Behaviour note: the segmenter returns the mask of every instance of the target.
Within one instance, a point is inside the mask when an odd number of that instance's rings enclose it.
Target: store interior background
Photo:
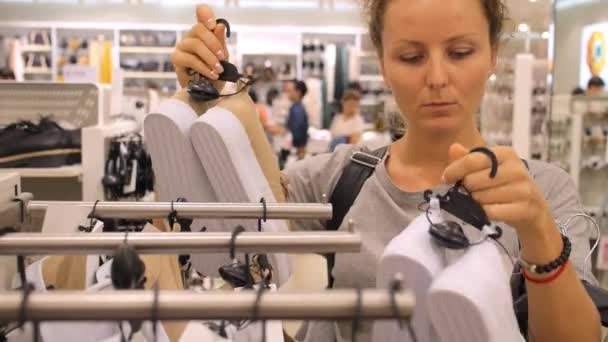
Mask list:
[[[169,64],[173,41],[195,22],[194,6],[201,1],[178,0],[54,0],[10,0],[0,2],[0,35],[4,37],[27,36],[32,32],[46,31],[51,41],[26,46],[22,56],[42,54],[48,57],[48,67],[26,66],[25,83],[0,82],[0,125],[19,119],[35,120],[41,116],[41,104],[62,101],[58,97],[42,96],[34,106],[28,92],[34,87],[42,92],[77,87],[91,98],[94,108],[90,112],[74,114],[73,109],[52,114],[83,129],[82,164],[64,168],[35,170],[7,170],[20,173],[24,191],[30,191],[39,200],[108,200],[101,183],[111,140],[141,130],[142,119],[162,98],[170,96],[179,87]],[[558,165],[571,174],[580,190],[585,210],[599,221],[603,235],[608,231],[608,176],[608,98],[606,94],[590,98],[585,96],[573,97],[570,92],[577,86],[586,87],[580,75],[587,52],[582,30],[589,25],[605,23],[603,34],[608,38],[608,0],[507,0],[509,16],[496,74],[491,77],[479,116],[481,130],[488,143],[513,145],[523,158],[547,160]],[[220,16],[232,22],[233,35],[230,41],[231,60],[241,69],[249,61],[262,64],[269,60],[279,66],[288,60],[295,68],[283,78],[304,78],[302,45],[317,40],[325,44],[347,45],[357,56],[358,70],[349,81],[358,81],[370,91],[361,101],[370,130],[378,117],[390,123],[397,115],[390,93],[381,91],[383,84],[377,68],[375,52],[367,34],[356,0],[207,0]],[[61,77],[62,40],[73,38],[96,40],[102,36],[107,45],[111,62],[109,74],[99,75],[93,85],[71,84]],[[161,46],[124,44],[123,36],[144,32],[165,35],[155,41]],[[153,71],[119,69],[132,58],[159,61]],[[322,132],[315,131],[316,143],[320,152],[325,147]],[[0,68],[5,66],[8,50],[0,51]],[[135,123],[124,122],[122,113],[136,117]],[[608,269],[608,260],[598,260],[595,265]],[[318,130],[328,125],[320,118]],[[149,91],[149,84],[156,84],[154,93]],[[608,53],[604,44],[604,59]]]

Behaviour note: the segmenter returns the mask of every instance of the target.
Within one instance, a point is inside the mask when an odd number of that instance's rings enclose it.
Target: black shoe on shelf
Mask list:
[[[0,168],[16,168],[25,167],[34,168],[55,167],[81,163],[81,129],[66,130],[47,117],[41,119],[39,124],[35,124],[30,121],[22,121],[8,125],[0,130]]]

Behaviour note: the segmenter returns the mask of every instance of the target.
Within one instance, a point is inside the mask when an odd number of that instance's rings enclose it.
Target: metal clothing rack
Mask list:
[[[141,254],[194,253],[219,253],[229,251],[232,233],[147,233],[87,233],[65,234],[13,233],[0,237],[0,255],[55,255],[76,254],[80,255],[95,254],[113,254],[119,246],[125,243],[133,247]],[[327,253],[331,252],[348,253],[360,252],[362,240],[360,234],[353,232],[338,232],[313,231],[309,232],[289,232],[285,233],[257,232],[246,232],[239,234],[235,240],[234,244],[236,252],[259,253]]]
[[[24,317],[20,315],[23,303],[23,292],[7,292],[0,294],[0,321],[14,321],[24,318],[31,321],[155,320],[251,319],[257,296],[256,291],[227,292],[217,291],[206,293],[201,293],[186,291],[159,291],[155,306],[155,291],[125,290],[119,291],[92,293],[61,291],[42,293],[32,292],[27,298]],[[263,295],[257,307],[257,319],[316,320],[343,320],[356,318],[369,319],[406,319],[410,317],[415,303],[413,294],[405,289],[391,294],[388,290],[372,289],[361,290],[360,305],[357,290],[324,290],[316,292],[270,292]]]
[[[90,207],[92,211],[94,206],[94,216],[100,218],[146,219],[165,218],[174,209],[181,218],[224,218],[228,219],[237,218],[263,219],[265,214],[266,219],[332,219],[332,204],[273,203],[264,204],[260,203],[206,203],[168,202],[98,202],[96,206],[94,202],[73,202],[51,201],[31,201],[28,205],[28,212],[44,212],[51,204],[73,205],[79,207]]]

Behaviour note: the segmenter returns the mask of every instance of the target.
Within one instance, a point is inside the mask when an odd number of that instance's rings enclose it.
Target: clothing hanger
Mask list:
[[[246,90],[248,86],[252,85],[256,81],[239,73],[237,67],[233,64],[227,61],[219,61],[224,70],[219,76],[219,80],[227,82],[237,83],[241,80],[245,80],[245,83],[236,92],[229,94],[220,94],[220,93],[207,78],[192,69],[188,69],[188,75],[192,77],[188,85],[187,90],[191,97],[196,101],[203,102],[213,101],[222,97],[226,97],[236,95]],[[227,38],[230,38],[231,34],[230,23],[226,20],[221,18],[216,20],[216,23],[225,25]]]
[[[439,208],[451,214],[461,220],[482,231],[484,235],[479,241],[474,242],[470,242],[464,233],[460,224],[454,221],[447,220],[441,223],[434,223],[430,218],[429,212],[430,207],[427,208],[426,213],[427,219],[430,224],[429,232],[440,246],[450,249],[465,249],[473,245],[479,244],[489,238],[497,240],[502,236],[502,229],[496,225],[492,224],[481,206],[466,190],[462,184],[462,181],[458,181],[445,195],[435,194],[430,190],[425,191],[424,195],[425,201],[430,203],[433,198],[439,201]],[[470,151],[470,153],[484,153],[491,161],[490,179],[496,176],[498,168],[498,161],[496,155],[489,149],[485,147],[478,147]]]
[[[135,249],[128,244],[128,229],[125,233],[124,241],[122,245],[118,247],[115,253],[111,267],[111,275],[112,285],[117,289],[143,289],[146,281],[145,272],[145,264],[139,257]],[[131,331],[127,340],[131,341],[134,334],[141,330],[142,325],[142,321],[128,321],[131,327]],[[122,340],[125,341],[122,323],[119,321],[119,326]]]
[[[236,257],[235,247],[237,236],[246,231],[243,226],[239,225],[233,231],[231,237],[229,250],[230,254],[231,264],[223,266],[219,268],[219,273],[221,277],[235,288],[243,287],[244,288],[253,288],[253,279],[250,273],[250,258],[248,253],[245,253],[245,264],[241,263]]]
[[[78,226],[78,230],[82,232],[86,232],[90,233],[93,229],[95,225],[95,221],[98,219],[95,217],[95,213],[97,206],[97,204],[101,201],[97,200],[96,200],[91,211],[87,216],[89,220],[89,226],[87,227],[80,225]]]
[[[262,232],[262,222],[266,223],[267,219],[267,210],[266,201],[264,197],[262,197],[259,202],[263,204],[263,214],[262,218],[259,218],[258,221],[258,232]]]
[[[405,320],[403,319],[396,302],[396,294],[403,290],[403,285],[401,279],[400,280],[401,275],[399,273],[396,278],[392,281],[389,288],[389,292],[391,296],[391,304],[394,315],[399,325],[400,329],[403,329],[404,325],[405,325],[411,338],[412,342],[418,342],[417,334],[416,335],[410,320]]]

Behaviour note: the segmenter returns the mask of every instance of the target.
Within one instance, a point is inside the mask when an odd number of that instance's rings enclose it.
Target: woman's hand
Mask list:
[[[222,24],[217,24],[215,15],[210,7],[206,5],[198,5],[196,8],[197,22],[182,38],[178,43],[172,57],[179,83],[182,87],[186,87],[190,79],[189,70],[191,69],[212,80],[217,80],[223,71],[220,60],[228,60],[229,54],[226,43],[225,36],[226,27]]]
[[[497,147],[492,149],[498,160],[498,172],[494,178],[490,178],[491,160],[483,153],[469,153],[468,149],[459,144],[453,144],[450,148],[449,153],[451,164],[445,169],[442,181],[449,184],[462,180],[463,185],[482,206],[490,220],[504,222],[514,227],[521,239],[528,236],[532,238],[546,235],[544,230],[549,226],[553,226],[551,212],[542,194],[528,173],[526,166],[513,149],[509,147]]]

